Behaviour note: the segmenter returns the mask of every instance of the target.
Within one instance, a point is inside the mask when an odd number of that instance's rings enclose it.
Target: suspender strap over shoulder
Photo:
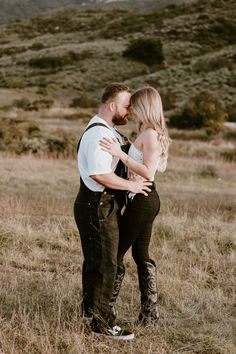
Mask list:
[[[91,128],[95,126],[101,126],[105,127],[109,129],[110,128],[106,125],[102,123],[94,123],[90,125],[89,125],[84,132],[81,137],[78,143],[77,148],[77,154],[80,146],[80,144],[81,140],[85,132],[89,130]]]
[[[121,160],[119,160],[119,161],[116,168],[115,173],[119,176],[123,178],[127,178],[127,168]],[[83,133],[78,143],[77,148],[77,154],[79,149],[82,137],[83,137],[84,133],[90,129],[95,126],[102,126],[107,128],[108,129],[110,128],[106,125],[102,123],[94,123],[90,125],[89,125]],[[116,129],[115,129],[118,134],[123,138],[126,143],[125,145],[121,145],[121,149],[125,152],[128,153],[128,152],[130,145],[128,142],[128,141],[127,137],[126,137]]]
[[[85,132],[89,130],[91,128],[95,126],[101,126],[105,127],[109,129],[110,128],[106,125],[102,123],[94,123],[90,125],[89,125],[84,132],[81,137],[78,143],[77,148],[77,154],[78,152],[81,140]],[[115,129],[118,134],[123,138],[126,143],[128,142],[128,140],[126,136],[121,133],[116,129]]]

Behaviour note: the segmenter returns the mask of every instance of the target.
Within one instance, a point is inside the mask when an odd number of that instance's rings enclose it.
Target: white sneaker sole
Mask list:
[[[134,339],[134,334],[132,333],[128,335],[116,335],[118,336],[113,335],[109,335],[101,333],[96,332],[92,332],[95,336],[100,337],[98,336],[103,336],[103,337],[115,340],[130,340]]]

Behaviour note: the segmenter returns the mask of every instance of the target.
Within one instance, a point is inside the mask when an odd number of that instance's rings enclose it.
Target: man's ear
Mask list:
[[[111,101],[108,106],[108,107],[110,111],[110,112],[114,112],[116,108],[115,102]]]

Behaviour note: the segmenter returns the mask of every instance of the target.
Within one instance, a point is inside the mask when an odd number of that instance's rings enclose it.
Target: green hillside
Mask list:
[[[172,5],[166,8],[144,13],[133,11],[108,9],[64,10],[56,13],[27,20],[21,20],[0,26],[0,117],[3,119],[27,117],[25,112],[32,112],[31,117],[39,119],[46,116],[45,109],[51,109],[49,117],[58,118],[65,117],[71,120],[90,117],[96,110],[102,90],[111,81],[122,81],[134,89],[145,84],[149,84],[157,88],[161,94],[167,116],[173,110],[201,91],[210,90],[231,114],[231,118],[235,119],[235,63],[236,57],[235,44],[236,22],[234,14],[236,6],[234,0],[200,0],[199,2],[178,6]],[[125,56],[124,52],[130,46],[130,42],[135,43],[141,39],[144,47],[146,43],[158,43],[161,56],[151,54],[155,48],[144,49],[139,46],[134,57]],[[140,52],[144,51],[144,58],[138,58],[140,48]],[[37,129],[27,128],[35,134]],[[21,130],[17,134],[23,134]]]
[[[165,9],[143,14],[143,13],[112,10],[91,10],[83,11],[71,10],[59,12],[53,15],[18,21],[1,27],[0,70],[0,87],[10,89],[15,88],[32,93],[42,93],[51,97],[66,97],[68,101],[72,96],[85,91],[95,98],[99,96],[102,88],[110,81],[118,80],[125,82],[134,88],[143,83],[150,83],[162,91],[170,90],[176,94],[177,102],[181,102],[194,92],[205,87],[218,92],[223,100],[231,101],[235,79],[233,74],[235,69],[235,19],[234,14],[235,2],[231,0],[203,1],[191,5],[171,6]],[[126,58],[122,54],[131,39],[140,37],[148,38],[155,37],[162,41],[165,60],[161,66],[151,66]]]
[[[45,13],[67,7],[75,6],[78,8],[86,9],[89,8],[121,8],[131,10],[137,10],[146,11],[155,9],[162,8],[171,4],[176,4],[193,2],[198,0],[115,0],[111,1],[103,0],[53,0],[49,1],[45,0],[37,1],[39,0],[10,0],[6,1],[4,0],[0,0],[0,23],[6,23],[17,19],[34,17]]]

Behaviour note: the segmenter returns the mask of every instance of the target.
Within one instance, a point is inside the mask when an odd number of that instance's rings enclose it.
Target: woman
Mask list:
[[[157,304],[156,273],[156,266],[154,261],[149,258],[149,247],[151,236],[153,222],[160,209],[160,202],[158,194],[155,187],[154,179],[155,171],[164,172],[166,168],[168,153],[168,149],[170,141],[165,123],[160,95],[153,87],[143,87],[134,92],[131,98],[131,106],[130,111],[133,116],[139,125],[139,134],[135,141],[130,147],[128,155],[120,149],[120,145],[116,139],[110,140],[104,137],[100,142],[102,149],[119,158],[128,168],[132,177],[137,178],[142,178],[152,182],[151,189],[147,196],[137,194],[127,193],[128,200],[126,209],[121,219],[120,228],[120,235],[118,255],[118,269],[111,305],[114,306],[124,275],[125,270],[123,260],[125,254],[132,244],[132,255],[137,266],[138,272],[139,284],[141,295],[141,310],[139,316],[139,321],[144,324],[153,324],[157,323],[159,316]]]

